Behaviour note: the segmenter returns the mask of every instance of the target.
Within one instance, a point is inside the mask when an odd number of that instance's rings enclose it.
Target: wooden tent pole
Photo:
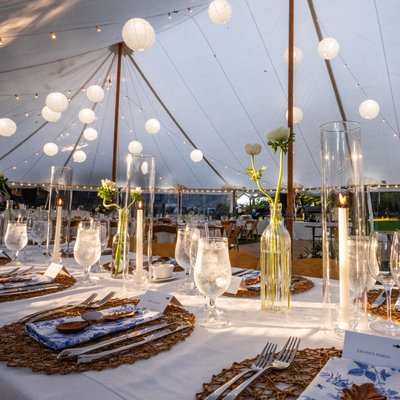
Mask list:
[[[293,91],[294,73],[294,62],[293,58],[294,42],[294,0],[289,0],[289,26],[288,49],[289,58],[288,65],[288,127],[292,136],[293,134],[293,99],[294,95]],[[293,230],[294,208],[293,183],[293,141],[288,147],[287,185],[287,197],[286,220],[286,225],[291,237],[292,249],[293,251]]]
[[[123,44],[121,41],[118,45],[118,50],[117,73],[116,93],[115,106],[114,129],[113,149],[112,172],[112,181],[116,182],[116,174],[118,150],[118,133],[119,111],[120,85],[121,71],[122,48]]]

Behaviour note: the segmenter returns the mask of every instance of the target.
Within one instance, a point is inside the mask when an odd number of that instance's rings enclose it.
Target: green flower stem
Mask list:
[[[118,235],[118,241],[115,256],[115,271],[114,276],[116,277],[118,276],[121,257],[123,241],[125,237],[125,227],[126,213],[124,208],[120,208],[119,211]]]
[[[278,221],[277,216],[277,208],[279,201],[281,184],[282,180],[283,170],[283,159],[284,153],[282,149],[280,151],[280,159],[279,174],[277,186],[275,195],[274,204],[274,214],[273,216],[274,224],[277,224]]]
[[[261,187],[260,180],[259,178],[256,178],[256,183],[260,191],[267,197],[270,204],[274,203],[273,202],[273,200],[271,196]],[[254,155],[251,155],[251,160],[252,164],[253,172],[257,171],[255,165],[254,159]]]

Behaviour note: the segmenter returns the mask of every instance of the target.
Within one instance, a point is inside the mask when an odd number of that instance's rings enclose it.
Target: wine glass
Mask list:
[[[216,307],[216,298],[223,294],[229,286],[232,272],[230,263],[227,238],[214,237],[212,238],[200,238],[198,248],[194,273],[194,279],[197,287],[200,292],[207,297],[208,303],[208,313],[206,317],[197,319],[199,324],[210,328],[224,328],[230,323]]]
[[[396,284],[400,291],[400,231],[396,231],[394,234],[393,239],[391,257],[391,272],[394,280]]]
[[[15,265],[19,265],[23,264],[18,260],[19,251],[23,249],[26,245],[28,241],[27,231],[27,227],[26,222],[9,221],[7,227],[6,233],[4,239],[6,247],[10,250],[15,252],[13,262]]]
[[[184,268],[185,272],[185,278],[181,285],[180,284],[180,289],[186,294],[192,294],[194,287],[194,283],[192,279],[192,272],[190,256],[190,237],[189,232],[191,226],[187,225],[184,227],[179,227],[177,231],[177,240],[175,250],[175,258],[177,262],[180,266]]]
[[[387,335],[394,336],[400,334],[400,326],[393,323],[391,309],[391,295],[392,289],[395,283],[391,271],[391,258],[393,238],[394,232],[379,232],[375,231],[370,234],[369,243],[369,272],[376,280],[382,284],[386,295],[387,315],[387,320],[381,320],[379,319],[370,323],[370,328],[375,331]],[[392,259],[396,258],[394,253]]]
[[[94,222],[99,226],[100,230],[100,232],[101,253],[105,250],[108,244],[109,238],[110,228],[109,221],[103,220]],[[100,257],[97,262],[91,267],[91,272],[97,273],[101,273],[105,272],[104,269],[100,263]]]
[[[82,221],[78,226],[76,242],[74,248],[74,257],[77,263],[83,267],[84,275],[80,283],[80,286],[92,286],[96,284],[96,282],[90,279],[89,272],[90,266],[94,264],[100,257],[101,252],[100,231],[100,226],[93,224],[93,221]]]
[[[47,235],[47,221],[44,220],[39,217],[38,217],[33,221],[32,234],[32,239],[34,243],[37,243],[38,247],[37,254],[41,256],[43,252],[41,247],[44,241],[46,241]]]

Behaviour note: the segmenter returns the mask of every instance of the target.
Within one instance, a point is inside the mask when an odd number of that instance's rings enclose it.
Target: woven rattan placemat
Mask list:
[[[12,260],[8,258],[3,257],[1,258],[0,259],[0,266],[5,265],[11,262]]]
[[[372,290],[368,292],[368,312],[372,314],[380,317],[386,320],[387,314],[386,300],[381,306],[371,309],[371,306],[374,301],[381,291],[379,290]],[[399,290],[392,290],[391,301],[392,299],[392,318],[395,322],[400,323],[400,312],[395,312],[393,308],[399,294]]]
[[[314,287],[314,283],[308,278],[296,275],[293,275],[291,281],[291,293],[292,295],[304,292],[309,290]],[[225,296],[234,297],[240,297],[247,298],[260,297],[260,290],[239,290],[236,294],[224,293]]]
[[[180,331],[122,354],[118,354],[106,359],[97,361],[87,364],[77,364],[76,360],[60,360],[56,359],[58,352],[48,348],[35,341],[26,334],[23,323],[14,323],[0,328],[0,362],[4,362],[10,367],[26,367],[31,369],[35,372],[39,372],[47,374],[66,374],[91,370],[102,370],[108,368],[115,368],[123,364],[131,364],[140,359],[147,359],[169,349],[178,342],[186,339],[194,329],[195,317],[182,308],[169,305],[162,318],[146,324],[148,326],[166,322],[173,323],[177,325],[192,324],[193,327]],[[138,300],[126,299],[113,299],[100,309],[108,308],[127,303],[136,304]],[[60,316],[80,314],[83,310],[76,309],[67,313],[61,313]],[[141,339],[136,338],[123,341],[124,345]],[[108,335],[107,338],[125,334],[126,331]],[[110,349],[121,346],[120,342],[103,349]],[[103,340],[101,338],[91,342],[93,344]],[[89,344],[85,342],[82,346]],[[136,328],[141,329],[142,325]]]
[[[297,399],[330,358],[341,355],[341,351],[334,348],[322,348],[312,349],[306,348],[298,352],[294,361],[288,369],[281,371],[276,371],[272,370],[262,375],[249,386],[237,399],[256,400],[288,400]],[[196,394],[196,400],[204,399],[215,390],[254,362],[255,359],[247,359],[241,362],[235,362],[228,369],[224,369],[217,375],[213,375],[211,381],[203,384],[203,391]],[[237,386],[246,379],[247,376],[238,381]]]
[[[0,303],[8,301],[13,301],[23,299],[38,297],[62,291],[72,286],[76,283],[76,279],[70,276],[62,275],[58,275],[54,281],[60,285],[58,288],[28,293],[22,293],[8,296],[0,297]]]

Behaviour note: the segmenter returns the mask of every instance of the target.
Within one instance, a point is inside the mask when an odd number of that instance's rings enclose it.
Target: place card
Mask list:
[[[178,306],[183,306],[175,297],[171,295],[167,295],[159,292],[149,290],[142,295],[139,302],[139,306],[163,313],[168,305],[171,304]]]
[[[243,279],[242,277],[239,277],[232,275],[230,283],[228,287],[225,291],[227,293],[236,295],[239,289],[241,288]],[[247,290],[247,288],[244,289]]]
[[[384,367],[399,368],[400,350],[400,339],[386,337],[356,332],[346,331],[345,334],[344,344],[342,357],[371,365],[378,365]]]
[[[43,275],[51,278],[54,279],[60,274],[63,275],[71,276],[64,266],[61,264],[56,263],[52,262],[46,270]]]

